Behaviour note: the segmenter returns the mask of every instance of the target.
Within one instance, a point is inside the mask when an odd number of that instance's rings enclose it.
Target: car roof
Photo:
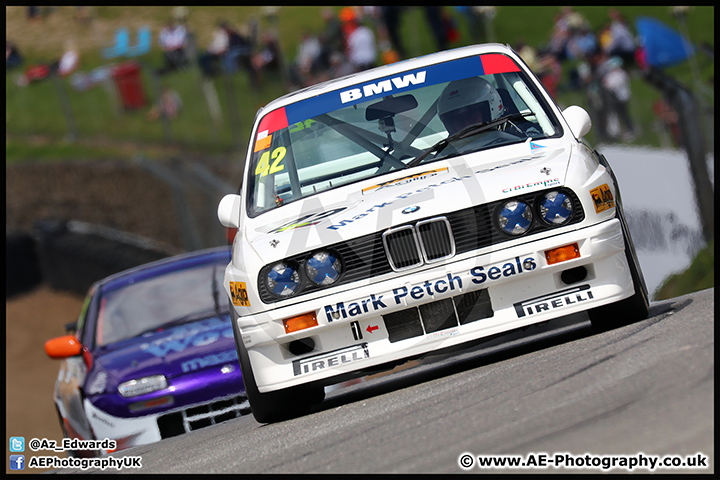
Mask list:
[[[95,282],[94,287],[99,287],[106,291],[115,289],[126,285],[131,281],[141,281],[147,278],[159,276],[167,274],[197,265],[216,262],[219,263],[226,263],[230,261],[230,246],[222,246],[194,251],[169,257],[134,267],[117,273]]]
[[[455,59],[473,55],[493,53],[498,53],[510,55],[517,59],[517,54],[510,46],[497,43],[466,46],[425,55],[370,69],[309,86],[277,98],[258,110],[256,118],[268,112],[289,104],[327,92],[406,71]]]

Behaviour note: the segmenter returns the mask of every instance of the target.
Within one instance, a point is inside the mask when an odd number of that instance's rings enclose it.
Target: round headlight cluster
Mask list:
[[[278,263],[271,268],[267,275],[267,283],[269,288],[272,293],[278,296],[285,297],[290,296],[297,292],[300,286],[300,279],[299,270],[296,265],[289,263]]]
[[[306,261],[306,272],[310,281],[317,285],[324,286],[328,286],[334,283],[339,277],[342,270],[342,265],[338,257],[327,251],[322,251],[315,254]]]
[[[499,213],[498,222],[501,229],[505,232],[512,235],[521,235],[527,232],[531,225],[533,218],[533,214],[529,205],[521,201],[513,200],[504,204]]]
[[[539,204],[539,209],[541,217],[546,223],[553,225],[561,225],[567,223],[571,216],[573,209],[572,203],[567,194],[555,190],[544,195]]]
[[[551,191],[535,197],[534,208],[529,204],[519,199],[513,199],[503,203],[497,212],[496,222],[499,228],[508,235],[519,236],[525,234],[532,226],[535,216],[539,217],[544,225],[555,227],[567,224],[573,215],[574,205],[569,194],[562,191]]]
[[[265,280],[268,289],[274,296],[286,298],[296,294],[303,289],[306,284],[321,287],[327,287],[336,283],[343,271],[343,264],[339,256],[332,251],[322,250],[313,253],[303,261],[283,261],[273,265],[266,273]]]

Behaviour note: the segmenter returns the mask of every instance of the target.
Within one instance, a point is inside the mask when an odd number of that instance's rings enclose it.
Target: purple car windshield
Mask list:
[[[228,312],[228,305],[222,294],[222,287],[224,269],[221,265],[209,264],[147,279],[107,293],[102,297],[96,331],[96,345],[101,346],[137,336],[145,332],[151,332],[166,325],[182,323],[209,317],[215,314],[216,308],[223,313]]]

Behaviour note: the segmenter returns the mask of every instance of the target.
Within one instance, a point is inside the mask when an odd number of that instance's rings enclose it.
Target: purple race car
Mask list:
[[[245,414],[250,412],[241,377],[230,318],[228,302],[222,291],[224,269],[230,260],[229,247],[220,247],[177,256],[131,269],[97,282],[90,288],[76,324],[68,326],[70,335],[49,340],[45,346],[46,354],[62,361],[55,387],[54,399],[65,438],[116,440],[116,450],[161,440]],[[74,451],[72,455],[96,455],[107,451]]]

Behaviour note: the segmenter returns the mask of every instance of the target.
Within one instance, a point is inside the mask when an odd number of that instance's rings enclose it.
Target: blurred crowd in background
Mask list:
[[[465,22],[473,43],[494,42],[493,23],[497,8],[485,6],[444,7],[440,6],[410,7],[392,6],[326,7],[322,9],[323,31],[304,31],[296,41],[297,50],[283,55],[276,28],[261,31],[256,20],[237,26],[223,19],[217,20],[210,44],[197,45],[188,7],[175,7],[155,40],[163,55],[163,62],[154,72],[160,77],[194,66],[199,68],[203,77],[209,79],[225,73],[246,72],[254,89],[260,89],[268,76],[284,83],[288,92],[323,81],[415,56],[399,33],[400,21],[409,8],[422,8],[438,52],[459,45],[461,40],[457,20]],[[628,107],[631,98],[630,79],[634,70],[644,68],[642,50],[633,29],[617,10],[609,7],[606,20],[601,28],[592,30],[589,21],[571,7],[560,7],[545,43],[530,46],[521,38],[515,39],[512,46],[539,78],[553,97],[566,90],[585,91],[600,141],[629,141],[636,137],[636,128]],[[69,40],[61,57],[47,64],[25,65],[20,47],[11,39],[6,39],[6,68],[21,71],[15,80],[18,85],[25,86],[53,75],[70,78],[72,85],[80,89],[108,75],[107,69],[98,68],[89,74],[78,71],[82,61],[76,44]],[[179,114],[182,103],[176,92],[164,90],[161,99],[147,115],[150,120]],[[41,10],[55,7],[27,7],[28,21],[41,21],[43,15],[52,14]],[[77,22],[92,22],[92,7],[75,7]],[[117,45],[102,51],[106,59],[112,55],[112,48],[128,48],[127,31],[123,40],[118,32]],[[137,54],[147,53],[151,41],[149,36],[142,41],[138,32]],[[664,105],[657,105],[657,111],[671,121],[673,113]]]

